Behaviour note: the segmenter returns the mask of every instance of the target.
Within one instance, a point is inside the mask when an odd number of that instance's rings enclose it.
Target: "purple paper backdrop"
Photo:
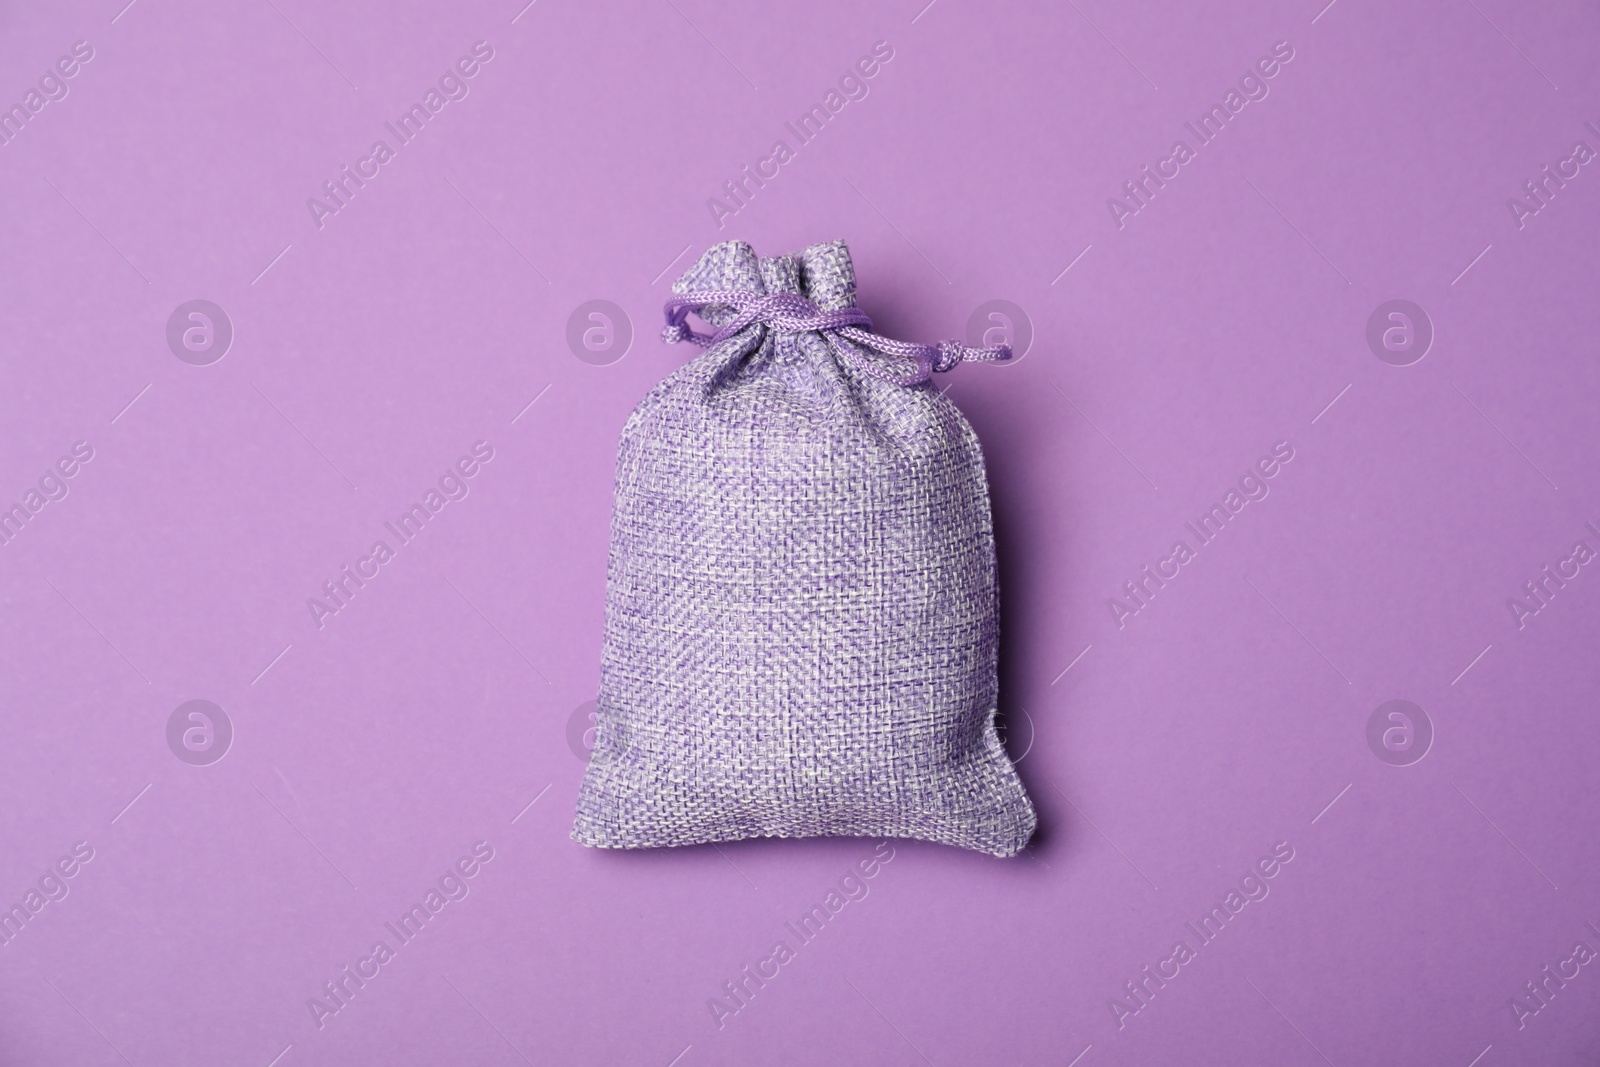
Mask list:
[[[0,466],[0,701],[0,1062],[7,1064],[1079,1064],[1581,1064],[1600,1053],[1600,855],[1593,801],[1600,482],[1596,360],[1600,17],[1592,6],[1483,0],[983,5],[960,0],[772,6],[694,1],[317,5],[306,0],[77,0],[0,12],[0,211],[7,316]],[[1005,583],[1002,712],[1043,825],[1033,849],[1011,862],[905,841],[866,880],[845,877],[878,848],[869,840],[768,841],[649,854],[597,854],[567,840],[597,675],[614,444],[631,406],[686,355],[655,340],[668,283],[707,245],[737,236],[769,255],[844,236],[855,254],[864,306],[889,337],[1032,336],[1020,364],[961,368],[942,380],[984,440]],[[418,503],[429,517],[420,533],[391,530]]]

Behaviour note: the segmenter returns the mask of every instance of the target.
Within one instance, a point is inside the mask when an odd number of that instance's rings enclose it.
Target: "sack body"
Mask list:
[[[996,733],[998,594],[990,503],[979,441],[956,407],[930,383],[901,384],[869,371],[886,356],[816,330],[788,330],[757,319],[667,377],[643,399],[624,426],[618,455],[595,743],[583,781],[572,837],[584,845],[619,848],[683,845],[758,837],[859,836],[919,838],[1009,857],[1024,847],[1035,827],[1034,809]],[[855,308],[855,275],[843,241],[817,245],[793,256],[760,257],[737,240],[712,247],[673,290],[799,295],[823,313]],[[715,327],[735,320],[736,307],[712,304],[699,311]]]

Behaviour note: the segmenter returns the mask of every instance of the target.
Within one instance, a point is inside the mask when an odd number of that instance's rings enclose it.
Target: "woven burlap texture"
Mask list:
[[[584,845],[617,848],[675,846],[758,837],[858,836],[918,838],[1009,857],[1025,847],[1035,827],[1035,812],[995,730],[999,628],[995,550],[987,483],[978,438],[957,409],[932,383],[902,386],[851,368],[817,333],[777,333],[757,323],[705,351],[652,389],[624,424],[617,462],[595,742],[579,797],[572,837]],[[677,293],[713,290],[799,293],[825,310],[855,306],[855,274],[843,241],[815,245],[793,256],[760,257],[743,241],[715,245],[673,285]],[[701,315],[714,325],[732,318],[731,309],[710,308]]]

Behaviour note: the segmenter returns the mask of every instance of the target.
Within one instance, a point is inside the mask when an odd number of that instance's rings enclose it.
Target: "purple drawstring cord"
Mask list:
[[[829,341],[836,352],[858,369],[874,377],[900,385],[912,385],[928,381],[933,372],[945,373],[962,362],[999,362],[1011,359],[1010,346],[971,347],[954,340],[928,345],[894,340],[870,333],[871,319],[857,307],[823,312],[815,303],[795,293],[758,294],[747,290],[694,291],[668,300],[664,308],[667,323],[661,338],[668,343],[687,341],[700,346],[715,345],[754,324],[781,332],[817,332]],[[687,315],[713,305],[732,307],[737,314],[711,335],[695,332],[688,324]],[[852,344],[890,358],[914,362],[917,370],[909,376],[888,371],[882,361],[864,359]]]

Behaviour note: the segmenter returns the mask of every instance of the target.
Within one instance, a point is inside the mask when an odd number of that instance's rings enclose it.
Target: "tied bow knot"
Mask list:
[[[1012,358],[1009,345],[970,347],[954,339],[930,345],[893,340],[870,332],[871,318],[855,307],[824,311],[813,302],[797,293],[758,294],[744,289],[689,292],[666,302],[665,308],[666,324],[661,335],[666,344],[687,341],[700,346],[714,346],[753,325],[783,333],[818,332],[836,352],[853,366],[874,377],[900,385],[912,385],[927,381],[933,373],[946,373],[963,361],[998,362]],[[714,305],[732,308],[735,314],[710,335],[696,332],[687,322],[688,314]],[[914,369],[899,371],[893,369],[894,362],[914,364]],[[886,358],[870,358],[862,351]]]

